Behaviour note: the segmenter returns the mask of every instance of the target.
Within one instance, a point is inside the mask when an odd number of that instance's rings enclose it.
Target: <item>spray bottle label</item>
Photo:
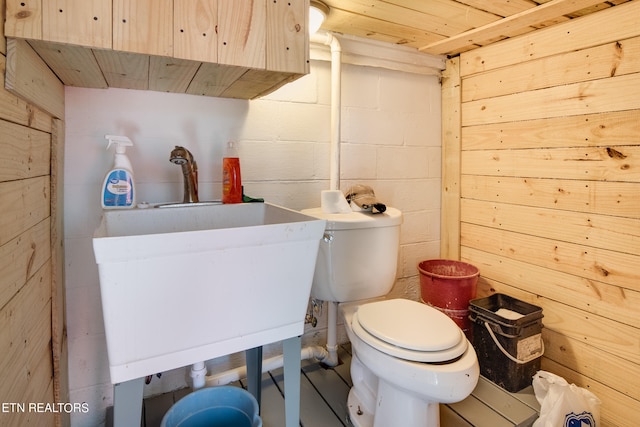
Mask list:
[[[105,186],[103,194],[103,202],[104,206],[115,207],[127,207],[133,205],[133,185],[131,175],[126,170],[120,169],[112,170],[105,182]]]

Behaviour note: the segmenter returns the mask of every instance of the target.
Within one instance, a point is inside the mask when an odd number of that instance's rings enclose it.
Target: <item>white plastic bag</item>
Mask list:
[[[596,427],[600,425],[600,407],[601,401],[591,392],[574,384],[569,384],[564,378],[545,371],[538,371],[533,379],[533,385],[535,396],[541,406],[539,418],[534,422],[533,427]]]

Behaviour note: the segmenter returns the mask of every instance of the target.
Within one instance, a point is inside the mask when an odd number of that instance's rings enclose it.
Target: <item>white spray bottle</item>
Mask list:
[[[116,145],[113,168],[106,174],[102,188],[101,195],[101,203],[103,209],[119,209],[134,208],[136,193],[134,186],[134,181],[131,163],[126,155],[126,147],[133,146],[132,141],[126,136],[104,135],[109,142],[107,148],[108,150],[112,144]]]

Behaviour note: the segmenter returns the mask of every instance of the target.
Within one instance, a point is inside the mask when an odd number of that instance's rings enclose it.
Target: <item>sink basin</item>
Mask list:
[[[111,378],[114,384],[292,337],[302,334],[319,242],[324,232],[325,222],[285,208],[265,203],[173,207],[169,209],[141,209],[105,211],[93,239],[94,254],[99,268],[100,286]]]

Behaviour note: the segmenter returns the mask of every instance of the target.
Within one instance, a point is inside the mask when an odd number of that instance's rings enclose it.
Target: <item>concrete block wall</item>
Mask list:
[[[310,74],[264,98],[252,101],[234,100],[142,91],[66,88],[65,221],[67,312],[71,401],[89,403],[89,413],[72,415],[73,426],[104,425],[106,408],[112,404],[112,386],[110,382],[100,301],[98,276],[91,244],[91,236],[100,219],[99,191],[105,174],[112,164],[113,153],[106,151],[105,133],[128,135],[136,143],[129,153],[135,172],[139,201],[158,202],[181,200],[182,180],[179,167],[168,162],[169,154],[174,145],[184,145],[193,152],[198,162],[201,200],[219,199],[221,192],[221,157],[227,140],[238,140],[245,193],[289,208],[300,209],[319,206],[321,190],[328,189],[329,166],[330,64],[320,61],[312,61]],[[356,182],[372,185],[380,199],[404,212],[397,279],[392,295],[419,299],[419,289],[416,265],[418,261],[439,256],[440,190],[440,88],[438,77],[353,65],[343,65],[341,190]],[[146,396],[185,386],[184,369],[178,369],[153,380],[145,390]],[[308,326],[305,341],[322,340],[324,322],[315,328]]]

